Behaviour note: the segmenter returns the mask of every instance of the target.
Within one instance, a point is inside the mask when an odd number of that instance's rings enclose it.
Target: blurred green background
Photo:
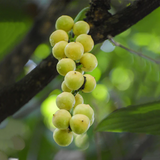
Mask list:
[[[135,105],[159,100],[160,90],[160,75],[159,65],[131,53],[121,48],[113,46],[108,40],[104,43],[95,45],[92,53],[96,55],[99,64],[95,70],[89,73],[95,77],[97,82],[97,87],[93,92],[88,94],[82,93],[85,102],[91,105],[95,112],[95,120],[94,124],[84,136],[75,138],[71,145],[67,147],[59,147],[54,141],[52,137],[54,128],[51,122],[53,113],[58,109],[55,104],[56,96],[61,92],[60,85],[63,80],[63,76],[58,76],[18,112],[14,116],[7,119],[0,124],[0,154],[5,159],[5,155],[16,158],[20,160],[60,160],[64,159],[69,160],[91,160],[123,160],[125,159],[130,160],[133,158],[136,160],[155,160],[160,159],[160,148],[158,136],[148,136],[144,134],[123,133],[95,132],[94,129],[100,121],[116,109],[122,108],[131,105]],[[32,27],[36,18],[50,3],[50,1],[39,0],[22,0],[8,1],[0,0],[0,60],[2,61],[5,56],[11,52],[14,47],[20,43],[25,37]],[[160,57],[160,24],[159,20],[160,10],[159,8],[153,12],[135,25],[124,32],[118,35],[114,38],[116,41],[129,48],[142,53],[156,60]],[[30,59],[25,66],[21,78],[29,72],[43,59],[47,57],[51,52],[51,48],[48,41],[45,41],[38,45]],[[67,12],[74,18],[78,12],[89,4],[89,1],[81,0],[68,1]],[[119,9],[124,8],[130,1],[112,1],[112,8],[111,12],[115,12]]]

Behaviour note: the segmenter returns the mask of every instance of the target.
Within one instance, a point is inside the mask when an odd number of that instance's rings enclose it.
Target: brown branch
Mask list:
[[[104,3],[99,3],[105,1],[99,0],[92,0],[90,11],[87,14],[86,20],[90,23],[91,27],[91,31],[90,32],[95,42],[95,44],[101,42],[106,39],[108,34],[114,36],[120,33],[134,24],[158,7],[160,3],[159,0],[140,0],[132,6],[131,6],[116,14],[112,16],[109,13],[106,8],[110,8]],[[57,62],[51,54],[49,57],[44,60],[30,73],[26,76],[20,81],[4,88],[0,92],[0,123],[6,118],[14,113],[22,107],[26,103],[32,98],[48,84],[57,74],[55,67]]]
[[[154,10],[160,6],[160,1],[158,0],[137,0],[130,6],[118,12],[114,15],[113,16],[107,11],[108,7],[105,3],[102,3],[106,0],[92,0],[90,8],[89,12],[88,10],[86,21],[90,24],[91,28],[90,34],[92,35],[95,42],[96,43],[100,43],[107,39],[107,37],[108,35],[115,36],[119,34],[132,26],[142,19]]]
[[[0,91],[0,122],[4,120],[7,117],[13,114],[17,111],[26,103],[39,92],[54,78],[58,75],[56,69],[56,64],[57,62],[52,55],[50,55],[44,60],[32,71],[21,80],[18,82],[14,84],[8,86],[4,88]]]

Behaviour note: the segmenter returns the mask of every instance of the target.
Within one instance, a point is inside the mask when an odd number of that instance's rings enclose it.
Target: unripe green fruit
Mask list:
[[[73,115],[79,114],[83,114],[87,116],[88,117],[90,121],[90,125],[92,125],[93,121],[92,122],[94,115],[94,110],[89,106],[91,105],[85,104],[80,104],[76,106],[73,111]]]
[[[56,101],[57,107],[60,109],[70,110],[74,105],[75,103],[75,98],[72,93],[67,92],[63,92],[57,96]]]
[[[73,19],[69,16],[65,15],[63,15],[59,17],[56,22],[55,27],[57,29],[61,29],[67,32],[71,30],[74,24],[74,23]]]
[[[51,34],[49,39],[51,46],[54,46],[57,42],[61,41],[65,41],[68,42],[68,34],[63,30],[57,30],[55,31]]]
[[[74,109],[77,105],[82,104],[84,103],[84,100],[82,96],[78,93],[75,95],[75,102]]]
[[[78,21],[74,24],[73,29],[73,33],[78,36],[78,35],[83,34],[88,34],[90,27],[88,23],[84,21]]]
[[[84,49],[82,44],[78,42],[71,42],[67,44],[64,51],[65,51],[65,55],[69,58],[73,59],[74,60],[79,60],[82,56],[84,52]]]
[[[85,88],[81,90],[86,93],[92,92],[95,88],[96,86],[96,81],[94,77],[88,74],[84,74],[84,77],[86,77],[86,81],[84,87]]]
[[[69,89],[66,85],[64,81],[63,81],[61,85],[61,87],[62,91],[66,92],[70,92],[73,91]]]
[[[69,129],[61,130],[57,128],[54,130],[53,137],[54,140],[58,145],[63,146],[68,146],[73,140],[73,134]]]
[[[85,115],[81,114],[77,114],[73,116],[72,117],[70,120],[70,126],[72,131],[77,134],[81,134],[85,133],[88,129],[90,125],[90,122],[89,118]]]
[[[94,42],[91,36],[86,34],[81,34],[76,38],[76,42],[80,42],[83,46],[84,48],[84,52],[90,52],[94,46]]]
[[[52,121],[54,126],[59,129],[67,129],[68,128],[70,123],[71,115],[68,111],[64,109],[61,109],[59,110],[54,114],[53,115]]]
[[[69,42],[63,41],[59,41],[61,42],[56,43],[54,47],[52,49],[52,53],[55,58],[59,60],[66,57],[65,52],[64,54],[64,49],[68,43]]]
[[[98,63],[97,59],[93,54],[89,53],[85,53],[85,55],[84,53],[80,60],[80,63],[83,65],[82,70],[86,72],[88,72],[92,71],[97,67]]]
[[[82,86],[84,82],[84,78],[82,74],[79,72],[75,71],[71,71],[67,73],[64,79],[66,85],[69,89],[73,90],[77,90]]]
[[[74,61],[72,59],[68,58],[64,58],[62,59],[58,62],[56,67],[59,74],[63,76],[64,76],[70,71],[74,71],[76,69],[76,65]]]

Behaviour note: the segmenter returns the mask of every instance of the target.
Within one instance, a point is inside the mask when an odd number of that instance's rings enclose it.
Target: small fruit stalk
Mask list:
[[[98,64],[97,59],[92,53],[88,53],[94,48],[94,42],[91,36],[88,35],[90,27],[88,23],[84,21],[79,21],[75,23],[71,17],[66,15],[61,15],[57,20],[55,26],[56,30],[50,36],[49,40],[52,47],[52,53],[55,58],[58,59],[57,68],[58,73],[62,76],[64,76],[64,80],[61,85],[62,93],[57,96],[56,101],[57,106],[60,110],[57,111],[53,116],[52,120],[53,124],[56,128],[53,134],[53,137],[56,143],[61,146],[68,146],[72,142],[73,138],[73,133],[80,135],[86,133],[89,128],[94,122],[94,111],[89,104],[84,104],[84,98],[78,93],[80,92],[89,93],[93,91],[96,86],[96,82],[94,77],[88,74],[84,74],[84,72],[88,72],[92,71],[96,68]]]

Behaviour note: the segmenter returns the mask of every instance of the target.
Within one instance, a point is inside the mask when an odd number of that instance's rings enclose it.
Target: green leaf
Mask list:
[[[75,23],[80,20],[83,20],[86,16],[85,15],[86,13],[89,9],[89,7],[86,7],[80,11],[76,17],[75,16],[74,23]]]
[[[115,111],[108,116],[99,123],[96,128],[96,131],[116,132],[124,132],[143,133],[156,135],[160,135],[160,102],[156,102],[152,103],[149,103],[141,105],[135,106],[131,106],[124,108],[119,109]]]

